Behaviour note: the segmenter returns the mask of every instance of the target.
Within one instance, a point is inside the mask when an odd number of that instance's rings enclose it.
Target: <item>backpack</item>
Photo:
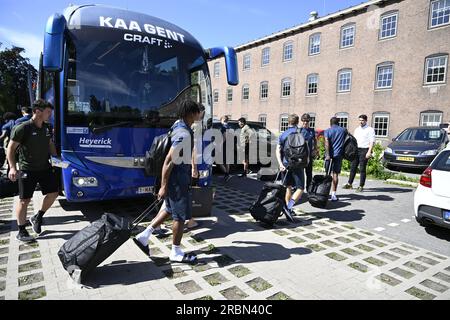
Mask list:
[[[357,157],[358,153],[358,148],[357,141],[355,137],[349,133],[348,132],[345,138],[343,147],[344,151],[343,158],[347,160],[352,161]]]
[[[303,168],[307,166],[309,162],[309,148],[308,144],[303,135],[300,131],[300,129],[297,129],[296,132],[289,134],[284,144],[283,152],[285,157],[288,162],[288,166],[290,169]]]
[[[161,177],[162,173],[162,168],[166,157],[171,147],[171,140],[172,128],[168,133],[155,137],[153,141],[149,151],[146,152],[144,165],[145,173],[148,176]]]

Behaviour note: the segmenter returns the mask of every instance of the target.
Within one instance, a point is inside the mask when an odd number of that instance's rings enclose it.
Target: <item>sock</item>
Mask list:
[[[150,237],[154,230],[154,228],[150,225],[142,232],[136,236],[136,238],[142,245],[146,246],[148,245],[148,241]]]
[[[42,218],[44,216],[45,212],[46,211],[39,210],[37,214],[38,214],[39,218]]]
[[[333,191],[331,193],[332,198],[336,198],[336,193],[337,192]]]
[[[295,200],[294,199],[290,199],[290,200],[287,206],[288,209],[291,210],[295,204]]]
[[[173,245],[172,243],[172,250],[170,256],[170,260],[181,261],[182,261],[183,257],[184,257],[184,253],[180,247],[179,245]]]

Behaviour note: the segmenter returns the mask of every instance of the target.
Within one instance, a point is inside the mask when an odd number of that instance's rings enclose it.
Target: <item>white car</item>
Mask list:
[[[450,229],[450,144],[448,144],[446,148],[440,152],[421,176],[419,185],[416,190],[414,196],[414,207],[416,219],[423,227],[429,224],[435,224]]]

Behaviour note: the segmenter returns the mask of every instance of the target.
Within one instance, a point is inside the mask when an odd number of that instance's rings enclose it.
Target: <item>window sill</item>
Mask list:
[[[442,83],[437,83],[423,84],[423,88],[429,88],[440,87],[445,86],[448,84],[445,82],[440,82]]]
[[[436,26],[430,26],[428,27],[428,31],[432,31],[441,29],[445,28],[450,27],[450,23],[445,23],[447,24],[444,24]]]
[[[394,89],[392,88],[377,88],[373,90],[376,92],[386,92],[391,91]]]
[[[396,39],[397,35],[393,35],[395,36],[392,36],[384,38],[379,38],[378,41],[381,42],[387,41],[391,40]]]

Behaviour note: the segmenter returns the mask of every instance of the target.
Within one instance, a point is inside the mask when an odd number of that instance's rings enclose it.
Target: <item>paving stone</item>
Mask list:
[[[318,227],[311,224],[303,226],[305,229],[314,230],[312,229],[317,229]]]
[[[196,245],[198,244],[202,244],[206,243],[204,239],[199,236],[194,235],[190,238],[193,238],[187,241],[191,243],[192,244]]]
[[[163,272],[168,279],[175,279],[183,277],[188,275],[184,272],[184,270],[179,267],[176,267],[176,268],[165,270],[163,270]]]
[[[19,261],[23,261],[33,259],[42,257],[39,251],[31,251],[33,252],[24,253],[19,255]]]
[[[151,257],[151,259],[155,264],[155,265],[159,267],[163,266],[171,264],[170,263],[169,258],[165,257]]]
[[[341,245],[337,243],[330,240],[327,240],[319,242],[327,246],[332,247],[337,247]]]
[[[416,287],[412,287],[405,291],[405,292],[413,296],[422,300],[433,300],[436,296],[433,294],[427,292]]]
[[[450,276],[444,273],[440,272],[439,272],[433,276],[443,281],[450,283]]]
[[[381,266],[386,265],[386,262],[383,261],[375,258],[373,257],[369,257],[364,259],[363,260],[369,263],[377,266]]]
[[[351,225],[345,224],[341,226],[351,230],[355,229],[355,227]]]
[[[0,255],[5,255],[9,252],[9,248],[5,247],[7,248],[0,248]]]
[[[220,272],[218,272],[202,277],[212,286],[216,286],[229,281],[228,279],[223,276]]]
[[[281,292],[278,292],[273,295],[266,298],[268,300],[293,300],[293,299],[284,293],[280,291]]]
[[[341,251],[352,256],[362,255],[361,254],[363,253],[361,252],[350,248],[347,248],[339,250]]]
[[[422,272],[428,269],[428,268],[420,264],[410,261],[407,262],[403,264],[403,265],[413,269],[417,271]]]
[[[221,255],[216,257],[212,260],[216,261],[219,266],[219,267],[223,267],[231,264],[236,261],[234,259],[227,255]]]
[[[306,233],[308,234],[303,234],[303,236],[313,240],[320,239],[321,237],[315,234],[311,233]]]
[[[261,292],[266,290],[272,287],[272,285],[268,282],[260,277],[258,277],[256,278],[246,282],[246,284],[250,286],[253,289],[258,292]]]
[[[249,269],[243,266],[240,265],[233,267],[227,270],[230,272],[235,276],[238,278],[240,278],[252,273]]]
[[[424,280],[425,281],[420,282],[420,284],[435,291],[442,293],[448,290],[450,288],[444,285],[428,279]]]
[[[393,248],[392,248],[389,250],[402,255],[408,255],[412,253],[410,252],[397,247]]]
[[[382,273],[376,276],[375,277],[375,278],[383,282],[392,286],[395,286],[401,283],[403,281],[397,280],[397,279],[390,276],[386,274]]]
[[[278,235],[282,236],[289,235],[289,232],[288,232],[284,230],[273,230],[272,232]]]
[[[220,250],[213,245],[214,244],[210,244],[206,247],[204,247],[200,249],[200,251],[206,254],[215,254],[219,252]]]
[[[196,292],[202,290],[202,289],[197,283],[192,280],[184,282],[183,282],[176,284],[175,285],[176,288],[184,295]]]
[[[212,268],[213,267],[205,262],[200,262],[192,266],[192,269],[197,272],[202,272],[208,270]]]
[[[289,237],[288,239],[293,242],[298,243],[303,243],[307,241],[301,238],[302,237],[295,236],[293,237]]]
[[[332,230],[336,232],[341,233],[345,232],[345,230],[338,227],[334,227],[329,229]]]
[[[42,268],[42,264],[41,261],[37,261],[35,262],[27,263],[19,265],[18,268],[18,272],[20,273]]]
[[[0,278],[2,278],[6,277],[7,271],[7,269],[5,268],[0,268]]]
[[[401,244],[400,246],[413,251],[419,251],[419,248],[415,247],[405,244]]]
[[[422,256],[415,258],[415,259],[430,265],[434,265],[439,264],[439,261],[434,260],[423,256]]]
[[[324,254],[328,257],[337,261],[342,261],[347,259],[348,258],[335,252],[331,252],[326,254]]]
[[[0,265],[6,265],[8,261],[8,257],[0,257]]]
[[[354,262],[347,265],[352,268],[361,272],[365,272],[364,273],[368,271],[368,266],[365,265],[358,262]]]
[[[206,296],[204,296],[199,298],[193,299],[196,300],[214,300],[212,296],[208,295]]]
[[[392,254],[386,252],[382,252],[377,255],[383,258],[387,259],[391,261],[395,261],[399,259],[400,258]]]
[[[0,281],[0,291],[4,291],[6,287],[6,281]]]
[[[372,247],[368,246],[364,244],[358,244],[360,245],[356,245],[355,247],[362,250],[369,252],[373,251],[375,249]]]
[[[392,239],[389,239],[384,237],[380,237],[379,239],[385,242],[393,244],[394,243],[396,243],[396,241]]]
[[[226,299],[231,300],[240,300],[244,299],[249,296],[243,291],[236,286],[234,286],[227,289],[219,291]]]
[[[158,247],[150,247],[150,252],[152,256],[154,255],[158,255],[162,254],[162,250]]]
[[[416,275],[415,274],[409,271],[408,271],[397,267],[390,270],[389,271],[393,273],[406,279],[409,279]]]
[[[0,240],[0,246],[4,246],[9,245],[9,239],[4,239]]]
[[[327,230],[321,230],[317,231],[317,232],[326,236],[330,236],[334,235],[334,233]]]
[[[450,266],[449,266],[444,269],[445,270],[449,272],[450,272]]]
[[[446,260],[447,258],[436,254],[431,252],[427,252],[427,254],[438,259],[442,260]]]
[[[326,248],[321,246],[317,244],[309,244],[311,245],[306,245],[306,248],[308,248],[316,252],[324,250],[326,250]]]
[[[41,298],[45,296],[46,296],[46,291],[44,286],[39,287],[19,292],[18,295],[18,299],[21,300],[33,300]]]
[[[350,243],[354,241],[350,239],[345,237],[338,237],[334,239],[337,240],[343,243]]]
[[[35,283],[44,281],[44,277],[42,272],[38,273],[35,273],[30,275],[24,276],[18,278],[18,284],[19,286],[28,285]]]
[[[366,237],[364,236],[363,236],[357,233],[350,233],[352,234],[348,234],[347,236],[360,240],[360,239],[364,239]]]
[[[370,232],[364,230],[360,230],[359,232],[366,235],[371,236],[375,235],[374,234]]]
[[[372,240],[367,242],[378,247],[382,247],[386,246],[386,244],[382,242],[376,240]]]

